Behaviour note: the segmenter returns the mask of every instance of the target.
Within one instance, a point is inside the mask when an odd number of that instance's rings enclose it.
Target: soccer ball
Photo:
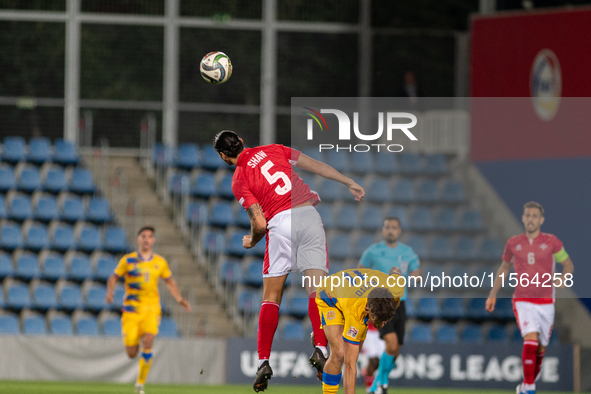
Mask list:
[[[204,56],[200,64],[200,71],[203,78],[208,82],[214,84],[220,84],[226,82],[230,77],[232,73],[232,65],[228,56],[222,52],[216,51],[215,52],[211,52]]]

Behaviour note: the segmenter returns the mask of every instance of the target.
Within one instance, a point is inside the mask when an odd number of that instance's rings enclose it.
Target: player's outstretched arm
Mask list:
[[[105,299],[108,304],[112,303],[113,301],[114,293],[114,289],[116,284],[119,279],[118,275],[112,274],[111,275],[107,281],[107,290]]]
[[[345,341],[344,346],[344,373],[343,382],[344,394],[355,394],[356,379],[357,373],[357,362],[359,355],[361,346],[359,345],[349,343]]]
[[[257,202],[246,209],[247,213],[250,219],[251,225],[251,234],[243,237],[243,246],[248,249],[253,247],[265,236],[266,232],[267,223],[261,208]]]
[[[362,201],[365,195],[365,190],[351,179],[345,176],[329,165],[302,154],[300,154],[297,163],[297,167],[314,173],[323,177],[329,179],[339,182],[347,186],[354,197],[356,201]]]
[[[511,269],[511,264],[503,261],[497,272],[497,275],[493,286],[486,301],[485,307],[488,312],[492,313],[494,310],[496,302],[496,297],[502,285],[502,280],[500,277],[502,274],[502,277],[507,278]]]
[[[192,309],[188,301],[184,298],[181,295],[176,282],[172,276],[164,280],[168,289],[179,305],[183,306],[186,311],[190,313]]]

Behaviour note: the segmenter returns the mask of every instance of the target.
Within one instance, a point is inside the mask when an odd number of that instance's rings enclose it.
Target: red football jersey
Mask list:
[[[236,169],[233,176],[232,185],[233,194],[245,210],[255,203],[259,203],[268,222],[278,213],[309,201],[315,206],[320,200],[317,193],[312,191],[293,170],[301,153],[294,149],[277,144],[268,145],[245,149],[239,156]]]
[[[515,288],[514,297],[514,301],[526,301],[539,304],[554,303],[554,290],[555,254],[563,250],[563,243],[554,235],[541,232],[536,238],[530,239],[524,234],[512,237],[507,242],[502,260],[508,263],[513,263],[514,270],[517,274],[518,284]],[[528,275],[528,280],[531,281],[535,279],[540,284],[533,284],[523,287],[520,278],[525,277],[524,273]],[[508,278],[504,278],[507,284]],[[513,279],[510,283],[514,283]]]

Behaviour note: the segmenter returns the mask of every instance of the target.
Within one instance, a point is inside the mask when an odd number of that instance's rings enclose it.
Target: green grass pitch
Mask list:
[[[0,393],[5,394],[125,394],[133,394],[133,384],[88,383],[68,382],[40,382],[0,381]],[[250,394],[254,393],[251,385],[224,385],[214,386],[146,384],[146,394],[194,394],[198,393],[215,394]],[[484,390],[436,389],[413,389],[392,387],[389,391],[394,394],[506,394],[514,391]],[[321,386],[297,386],[275,385],[271,384],[269,388],[265,393],[272,394],[322,394]],[[362,388],[358,387],[356,394],[366,394]],[[561,394],[557,392],[545,392],[542,394]],[[343,393],[341,388],[338,393]]]

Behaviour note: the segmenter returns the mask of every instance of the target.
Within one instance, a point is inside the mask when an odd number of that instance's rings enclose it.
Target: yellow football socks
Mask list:
[[[137,383],[143,385],[145,382],[152,364],[153,360],[152,353],[151,349],[143,349],[140,357],[139,364],[139,369],[137,379]]]

